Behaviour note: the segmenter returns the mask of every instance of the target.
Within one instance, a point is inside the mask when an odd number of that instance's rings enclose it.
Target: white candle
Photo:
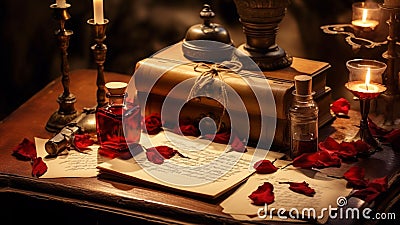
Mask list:
[[[93,0],[94,19],[94,23],[97,24],[102,24],[104,23],[103,6],[103,0]]]
[[[65,8],[66,6],[66,0],[56,0],[56,3],[57,7],[61,8]]]

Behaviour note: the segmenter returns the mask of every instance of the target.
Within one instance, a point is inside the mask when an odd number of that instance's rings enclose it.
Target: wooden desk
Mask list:
[[[6,224],[19,224],[24,221],[36,221],[40,219],[40,223],[49,224],[245,224],[235,220],[228,215],[223,214],[217,202],[207,202],[160,190],[156,190],[149,187],[131,184],[127,184],[96,178],[73,178],[43,179],[31,177],[31,167],[29,162],[20,161],[11,155],[12,149],[20,143],[25,137],[31,140],[35,137],[49,138],[54,135],[44,129],[46,123],[51,114],[58,109],[57,98],[62,91],[61,81],[58,79],[48,85],[0,123],[0,198],[5,209],[0,211],[0,221],[6,220]],[[80,110],[84,107],[94,106],[96,102],[96,72],[91,70],[79,70],[71,72],[71,92],[75,94],[77,98],[76,108]],[[367,176],[373,178],[395,173],[399,168],[400,155],[387,148],[383,151],[377,153],[368,159],[357,162],[366,168]],[[358,123],[358,112],[352,112],[351,119],[337,119],[333,125],[322,130],[321,134],[326,136],[332,133],[339,138],[350,135],[357,130],[353,125]],[[112,73],[106,73],[106,81],[129,81],[131,76]],[[259,224],[266,224],[262,220]],[[353,203],[359,204],[360,200]]]

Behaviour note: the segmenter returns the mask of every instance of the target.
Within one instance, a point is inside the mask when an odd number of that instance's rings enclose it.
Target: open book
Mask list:
[[[232,151],[229,145],[215,143],[208,140],[179,135],[168,131],[163,131],[156,135],[152,135],[143,134],[141,138],[142,151],[134,151],[134,157],[130,159],[126,160],[116,158],[102,163],[98,165],[100,175],[113,176],[122,180],[144,184],[154,185],[169,190],[209,199],[215,199],[237,186],[246,180],[254,171],[253,164],[259,160],[252,157],[255,149],[251,148],[245,153]],[[169,146],[176,150],[185,157],[176,155],[160,164],[153,163],[148,160],[144,149],[162,145]],[[282,157],[284,154],[270,151],[268,154],[254,154],[259,156],[262,155],[268,159],[273,160]]]

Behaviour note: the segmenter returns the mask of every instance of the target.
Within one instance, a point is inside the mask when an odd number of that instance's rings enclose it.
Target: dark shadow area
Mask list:
[[[183,39],[188,28],[193,25],[202,22],[199,17],[199,13],[204,3],[209,3],[216,14],[214,21],[226,27],[229,31],[236,47],[246,41],[233,0],[200,1],[196,0],[183,1],[173,0],[139,0],[135,1],[127,0],[104,1],[105,17],[111,20],[107,28],[107,38],[105,42],[108,48],[105,70],[122,73],[129,75],[133,74],[136,62],[166,47]],[[52,80],[61,75],[60,68],[60,55],[54,35],[58,22],[52,18],[52,11],[49,6],[55,1],[17,0],[2,0],[0,4],[0,49],[2,76],[0,90],[0,119],[4,118]],[[327,85],[333,89],[333,98],[344,97],[351,99],[350,94],[344,88],[348,72],[345,66],[345,62],[350,59],[359,57],[381,59],[381,55],[385,50],[386,46],[373,49],[362,49],[355,51],[347,44],[342,35],[331,35],[323,33],[319,26],[328,24],[351,23],[351,4],[355,1],[347,0],[330,0],[326,1],[310,0],[292,0],[285,17],[280,26],[277,39],[277,43],[289,53],[294,56],[315,60],[329,62],[332,66],[327,77]],[[67,0],[72,6],[69,11],[71,19],[67,21],[66,27],[75,33],[71,36],[69,50],[69,58],[70,70],[85,68],[96,68],[90,48],[93,43],[89,26],[86,21],[92,17],[92,1]],[[48,99],[55,102],[57,99]]]

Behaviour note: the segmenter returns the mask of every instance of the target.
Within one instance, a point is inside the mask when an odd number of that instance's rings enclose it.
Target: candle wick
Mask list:
[[[366,82],[365,87],[366,85],[366,89],[368,92],[368,84]]]

